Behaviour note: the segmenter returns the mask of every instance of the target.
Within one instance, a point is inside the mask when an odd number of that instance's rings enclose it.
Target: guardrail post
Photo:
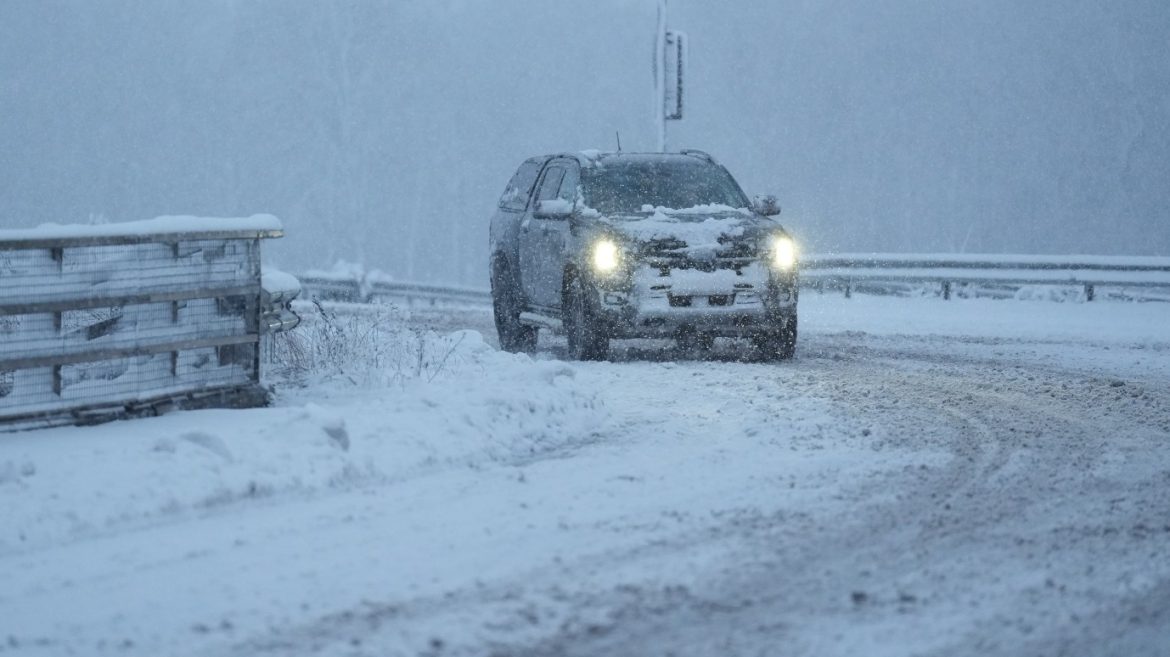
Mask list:
[[[942,281],[942,293],[944,300],[949,300],[951,297],[951,281]]]
[[[1088,302],[1094,301],[1095,293],[1094,285],[1090,284],[1085,284],[1084,288],[1086,300]]]

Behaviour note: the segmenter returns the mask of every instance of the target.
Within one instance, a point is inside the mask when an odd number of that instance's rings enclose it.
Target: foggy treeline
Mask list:
[[[239,215],[266,211],[283,218],[289,237],[267,249],[271,261],[294,272],[347,259],[408,279],[486,285],[486,222],[505,183],[520,160],[535,153],[613,147],[619,130],[626,150],[649,150],[654,143],[650,65],[655,3],[651,1],[436,0],[432,2],[373,0],[6,0],[0,3],[0,227],[142,219],[164,214]],[[691,46],[686,119],[670,126],[670,148],[705,148],[725,163],[749,193],[776,193],[785,209],[781,218],[813,251],[862,251],[1170,254],[1170,3],[1154,0],[917,1],[670,0],[670,26],[689,32]]]

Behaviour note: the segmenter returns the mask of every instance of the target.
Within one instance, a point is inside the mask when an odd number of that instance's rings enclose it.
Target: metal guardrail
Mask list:
[[[843,290],[847,296],[861,284],[937,284],[944,299],[949,299],[955,284],[1010,286],[1043,285],[1079,286],[1083,288],[1086,300],[1094,300],[1097,287],[1154,288],[1170,288],[1170,258],[1150,257],[1104,256],[960,255],[875,254],[808,255],[801,263],[802,286],[819,288],[830,287]]]
[[[360,279],[356,277],[325,276],[309,273],[297,277],[305,291],[306,298],[328,301],[359,303],[390,302],[401,302],[408,306],[455,304],[485,305],[491,303],[490,290],[478,288],[378,280],[372,281]]]
[[[859,287],[871,288],[883,285],[937,285],[943,299],[950,299],[953,285],[981,285],[1001,288],[1031,285],[1082,286],[1087,300],[1093,300],[1099,287],[1146,288],[1170,288],[1170,258],[1157,257],[1101,256],[855,254],[814,254],[805,256],[801,263],[801,284],[804,288],[841,290],[848,296]],[[376,280],[371,282],[355,276],[317,274],[311,273],[299,277],[308,297],[320,300],[366,303],[381,300],[403,300],[409,305],[453,303],[490,304],[490,292],[485,289]]]
[[[66,423],[79,423],[138,414],[153,414],[166,407],[247,406],[265,403],[267,394],[260,388],[258,349],[264,306],[261,289],[260,240],[283,235],[275,218],[262,216],[243,220],[216,220],[158,221],[115,224],[90,230],[0,231],[0,430]],[[283,297],[269,304],[286,305]]]

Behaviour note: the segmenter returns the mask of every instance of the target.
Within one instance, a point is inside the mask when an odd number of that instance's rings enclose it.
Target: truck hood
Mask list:
[[[646,208],[644,213],[607,217],[603,220],[613,232],[644,255],[679,256],[701,260],[730,256],[743,257],[756,255],[761,237],[783,231],[778,223],[747,210],[718,206],[702,206],[683,210],[660,208]]]

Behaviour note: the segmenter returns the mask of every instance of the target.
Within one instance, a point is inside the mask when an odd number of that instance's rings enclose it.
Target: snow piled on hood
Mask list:
[[[638,241],[651,241],[661,239],[677,239],[686,243],[688,249],[714,249],[720,246],[719,238],[723,236],[734,238],[744,235],[747,220],[751,217],[751,213],[745,210],[718,205],[705,205],[681,210],[658,207],[644,206],[642,210],[653,213],[645,218],[632,218],[613,223],[627,236]]]
[[[678,209],[661,206],[655,206],[648,204],[644,204],[641,208],[642,212],[671,215],[690,215],[713,214],[741,214],[747,216],[751,216],[751,211],[745,208],[737,208],[730,206],[719,204],[709,204],[699,205],[688,208]]]

